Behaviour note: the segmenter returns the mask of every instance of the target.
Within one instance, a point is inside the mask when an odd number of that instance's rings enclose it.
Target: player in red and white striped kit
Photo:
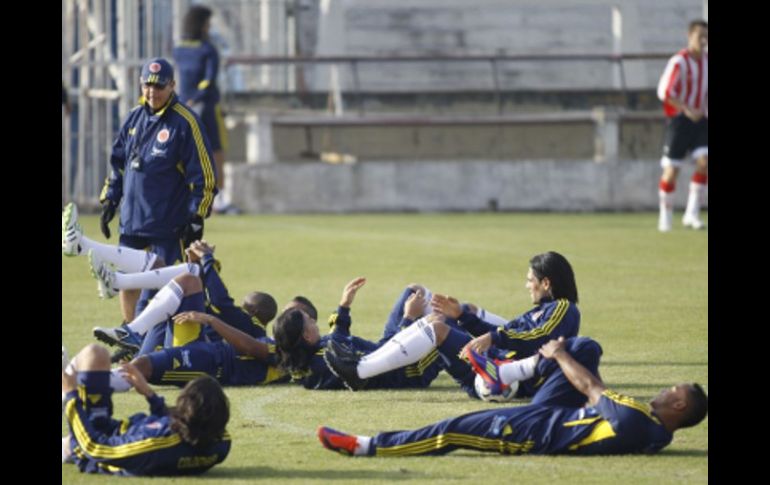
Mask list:
[[[673,209],[673,197],[678,173],[688,154],[696,161],[696,168],[691,180],[687,205],[683,219],[683,224],[694,229],[701,229],[705,227],[699,216],[701,203],[707,183],[708,161],[708,23],[702,20],[695,20],[689,24],[688,46],[677,53],[670,59],[660,79],[657,90],[658,97],[663,102],[667,121],[661,165],[663,170],[659,185],[660,211],[658,229],[664,232],[670,231],[672,227]]]

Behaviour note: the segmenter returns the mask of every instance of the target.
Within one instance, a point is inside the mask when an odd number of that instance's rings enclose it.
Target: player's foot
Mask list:
[[[122,348],[134,351],[138,351],[141,345],[141,337],[130,329],[126,324],[123,324],[119,327],[112,328],[94,327],[93,330],[93,334],[95,338],[112,346],[118,346]]]
[[[332,339],[331,338],[327,344],[323,357],[332,373],[339,377],[350,390],[355,391],[362,389],[366,384],[366,380],[359,377],[357,371],[357,366],[360,359],[353,351]]]
[[[473,369],[478,375],[482,377],[487,384],[492,394],[500,394],[509,386],[503,383],[500,377],[499,366],[502,362],[493,360],[476,352],[469,348],[466,354]]]
[[[355,454],[358,441],[355,436],[349,435],[327,427],[321,426],[317,429],[317,436],[324,447],[330,450],[335,451],[344,455],[351,456]]]
[[[685,227],[689,227],[695,230],[700,230],[705,229],[705,225],[698,216],[685,213],[682,222]]]
[[[97,287],[100,298],[105,299],[109,299],[115,296],[119,292],[114,288],[115,272],[111,268],[109,264],[99,258],[93,251],[89,251],[88,255],[89,259],[91,274],[97,281]]]
[[[65,207],[62,213],[62,253],[67,256],[75,256],[79,255],[81,251],[80,244],[80,240],[82,236],[82,230],[78,222],[78,212],[77,207],[74,203],[70,202]]]

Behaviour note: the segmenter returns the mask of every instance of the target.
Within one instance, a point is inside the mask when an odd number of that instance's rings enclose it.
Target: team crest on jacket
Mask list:
[[[169,138],[170,134],[169,130],[165,128],[158,132],[157,137],[157,141],[160,143],[165,143]]]

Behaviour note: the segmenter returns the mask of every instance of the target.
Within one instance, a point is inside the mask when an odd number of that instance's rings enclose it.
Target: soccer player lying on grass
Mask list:
[[[368,379],[414,363],[438,351],[448,372],[471,397],[478,397],[474,385],[475,376],[469,363],[458,357],[466,346],[502,361],[513,351],[517,358],[525,358],[537,353],[539,347],[549,340],[560,336],[571,337],[578,335],[581,314],[577,307],[578,293],[573,270],[566,258],[556,252],[548,252],[532,257],[525,284],[536,307],[502,326],[493,325],[482,320],[465,306],[461,306],[456,299],[435,294],[430,302],[435,313],[406,326],[376,350],[362,357],[333,341],[328,342],[324,358],[331,369],[352,391],[365,388]],[[536,391],[537,380],[523,381],[516,391],[516,397],[530,397]]]
[[[216,334],[219,338],[213,342],[199,336],[192,342],[180,346],[168,345],[164,348],[135,358],[132,362],[150,383],[182,386],[195,377],[206,374],[216,378],[223,385],[262,385],[281,379],[287,374],[277,366],[278,359],[273,341],[267,337],[255,338],[226,323],[214,315],[204,312],[202,281],[196,276],[188,273],[177,277],[171,282],[177,284],[184,295],[178,306],[181,311],[173,316],[173,325],[177,327],[174,332],[175,337],[181,333],[193,333],[197,335]],[[121,373],[116,370],[110,376],[110,386],[118,392],[130,389],[130,382],[123,379]],[[202,325],[208,326],[212,331],[199,331]],[[192,332],[179,330],[186,327],[193,328]],[[276,303],[271,299],[273,309]]]
[[[200,474],[224,460],[230,451],[231,441],[225,429],[229,416],[229,402],[220,385],[212,377],[204,376],[190,381],[180,393],[173,408],[167,408],[162,397],[156,395],[139,371],[129,363],[122,366],[126,378],[140,394],[146,397],[150,407],[150,415],[138,413],[125,420],[112,419],[112,390],[109,385],[110,367],[110,355],[106,349],[96,344],[89,344],[76,357],[78,372],[72,374],[62,373],[62,392],[66,394],[66,414],[71,434],[62,438],[62,462],[73,463],[83,472],[124,475],[181,475]]]
[[[601,348],[598,343],[585,337],[572,338],[566,341],[561,337],[546,344],[539,351],[543,359],[536,366],[546,380],[529,405],[480,411],[450,418],[416,430],[383,432],[372,437],[350,435],[323,426],[318,429],[318,437],[325,448],[348,455],[373,456],[442,455],[458,449],[469,449],[507,454],[609,454],[654,453],[671,443],[675,430],[696,425],[707,415],[708,399],[699,384],[681,384],[665,389],[648,404],[608,390],[597,375]]]
[[[255,338],[266,337],[266,325],[276,316],[277,306],[271,295],[261,292],[252,292],[246,295],[241,306],[236,305],[219,275],[220,265],[214,258],[215,247],[204,241],[194,241],[186,251],[189,262],[167,267],[158,267],[164,263],[152,253],[121,247],[93,242],[83,235],[78,224],[71,225],[71,229],[64,234],[62,243],[63,251],[75,245],[79,248],[76,252],[82,252],[84,247],[88,249],[92,275],[97,279],[100,296],[111,299],[120,289],[160,289],[133,321],[114,328],[94,327],[95,338],[111,345],[118,345],[127,351],[115,355],[113,361],[137,352],[141,355],[151,352],[158,346],[181,345],[202,337],[212,340],[222,339],[215,331],[203,336],[196,335],[197,327],[188,327],[188,335],[173,334],[174,328],[170,323],[164,326],[156,325],[165,321],[180,308],[181,298],[188,295],[176,280],[188,273],[201,278],[206,291],[206,311]],[[146,257],[151,257],[153,271],[130,272],[138,266],[138,261]],[[127,273],[115,272],[113,265]]]
[[[344,288],[337,312],[330,316],[331,332],[321,337],[317,321],[317,313],[314,307],[296,299],[284,308],[274,327],[274,336],[283,367],[291,372],[293,378],[308,389],[343,389],[344,385],[341,379],[331,372],[323,358],[327,342],[338,341],[361,353],[373,352],[382,342],[373,342],[350,334],[351,322],[350,309],[358,290],[367,282],[364,277],[352,279]],[[368,388],[404,388],[427,387],[438,374],[443,365],[436,351],[427,354],[413,365],[394,370],[368,382]],[[385,325],[385,335],[390,336],[401,325],[419,318],[424,314],[427,304],[421,287],[413,284],[401,293]]]

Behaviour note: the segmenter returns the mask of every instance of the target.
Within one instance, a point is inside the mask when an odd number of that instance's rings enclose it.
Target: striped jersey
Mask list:
[[[704,51],[699,59],[691,55],[687,49],[683,49],[669,59],[658,84],[657,93],[658,97],[664,104],[664,111],[667,117],[672,117],[678,114],[678,110],[666,100],[673,97],[692,109],[703,111],[705,117],[708,118],[708,54]]]
[[[170,428],[171,421],[162,397],[155,395],[149,398],[150,414],[138,413],[123,421],[111,420],[104,426],[95,426],[84,408],[81,398],[75,390],[67,394],[66,413],[71,428],[75,463],[82,472],[124,475],[183,475],[200,474],[224,460],[230,451],[231,438],[226,432],[222,440],[204,448],[196,448],[181,439],[180,435]]]

